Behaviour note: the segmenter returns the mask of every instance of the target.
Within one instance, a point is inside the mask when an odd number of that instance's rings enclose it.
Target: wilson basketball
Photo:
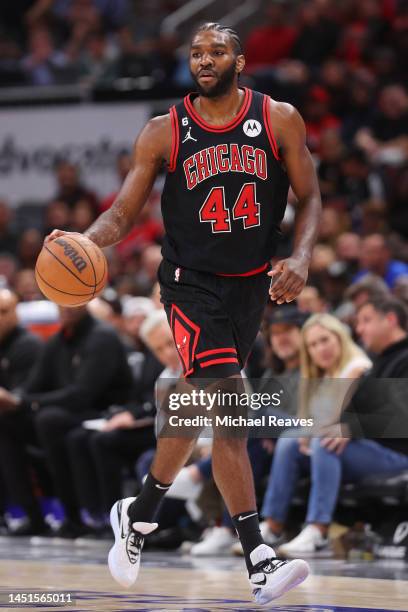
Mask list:
[[[42,293],[49,299],[61,306],[72,307],[83,305],[101,293],[106,283],[108,270],[106,258],[100,248],[89,239],[78,234],[74,236],[67,235],[61,236],[45,244],[42,249],[37,259],[35,271],[37,283]]]

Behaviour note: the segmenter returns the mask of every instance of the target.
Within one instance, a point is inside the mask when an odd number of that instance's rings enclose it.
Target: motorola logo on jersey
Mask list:
[[[203,149],[190,156],[184,161],[183,166],[188,189],[192,190],[200,183],[205,180],[220,173],[238,172],[257,177],[263,180],[267,180],[267,159],[266,152],[262,149],[254,147],[250,145],[240,145],[232,143],[232,144],[222,144]]]
[[[262,131],[262,127],[259,121],[250,119],[245,121],[243,125],[243,130],[245,134],[249,137],[254,137],[258,136],[261,132]]]

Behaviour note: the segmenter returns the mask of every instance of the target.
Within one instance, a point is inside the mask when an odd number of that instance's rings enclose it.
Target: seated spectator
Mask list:
[[[122,185],[131,167],[131,156],[128,151],[123,151],[118,154],[116,161],[116,168],[118,179],[118,184]],[[118,189],[104,198],[101,203],[100,207],[100,211],[103,212],[111,207],[118,194]]]
[[[320,228],[319,229],[319,238],[318,236],[319,243],[322,243],[334,246],[337,238],[339,235],[348,229],[348,224],[349,220],[347,215],[343,211],[339,211],[331,206],[325,206],[322,211]]]
[[[354,139],[355,135],[362,126],[370,122],[373,112],[373,100],[375,96],[375,90],[376,82],[375,75],[366,71],[354,72],[348,82],[348,111],[343,121],[341,129],[342,135],[348,147],[351,145]]]
[[[403,432],[407,423],[406,396],[407,388],[406,381],[401,381],[403,386],[394,383],[378,384],[376,379],[406,379],[408,375],[408,311],[404,303],[392,296],[369,299],[360,306],[357,313],[356,330],[366,349],[376,355],[373,367],[360,383],[341,419],[348,427],[352,435],[376,438],[387,433],[395,436]],[[404,450],[408,451],[407,441],[396,438],[375,440],[396,451]],[[393,423],[394,427],[389,430],[388,425]],[[398,393],[392,392],[398,389]]]
[[[22,232],[17,243],[17,253],[21,266],[25,268],[34,269],[35,267],[36,261],[43,245],[43,239],[40,231],[34,228],[28,228]]]
[[[373,234],[364,238],[361,245],[360,270],[354,277],[354,282],[359,280],[365,276],[369,271],[375,274],[382,278],[390,289],[394,288],[395,283],[400,276],[408,273],[408,264],[397,260],[392,259],[391,249],[386,237],[380,234]]]
[[[311,152],[319,152],[323,133],[327,130],[339,129],[340,125],[339,119],[330,112],[329,106],[330,98],[328,93],[324,88],[319,85],[312,85],[308,91],[304,107],[304,116],[307,134],[307,138],[308,146]]]
[[[93,202],[87,199],[83,198],[76,202],[73,206],[71,215],[70,222],[71,231],[82,233],[94,222],[97,216],[94,206]]]
[[[16,42],[11,39],[5,32],[0,32],[0,87],[9,87],[24,84],[24,75],[21,69],[21,63],[22,51],[19,47]]]
[[[18,271],[15,276],[13,287],[21,302],[26,302],[44,299],[39,289],[35,277],[34,269],[25,268]]]
[[[162,260],[161,250],[161,246],[157,245],[151,245],[143,250],[141,257],[141,263],[143,272],[146,278],[147,283],[150,291],[156,281],[157,277],[157,272],[160,264]]]
[[[5,400],[10,392],[17,392],[26,381],[40,354],[41,348],[41,341],[19,325],[16,308],[17,304],[17,295],[8,289],[0,289],[0,477],[5,489],[4,495],[10,503],[18,505],[27,513],[27,520],[20,525],[15,535],[24,535],[34,530],[43,530],[45,527],[39,505],[34,495],[30,474],[25,470],[19,469],[25,453],[22,442],[26,435],[25,430],[29,429],[23,417],[15,415]],[[14,423],[19,423],[18,428],[14,427]]]
[[[76,72],[74,68],[70,63],[70,57],[64,52],[56,49],[51,32],[42,25],[33,27],[29,34],[28,53],[23,59],[21,64],[28,83],[32,85],[41,86],[47,86],[75,81],[76,76]]]
[[[313,284],[319,284],[319,280],[329,267],[332,264],[336,261],[335,253],[333,248],[331,246],[320,243],[317,243],[313,250],[312,258],[309,269],[310,279]]]
[[[383,200],[373,198],[369,200],[361,202],[361,230],[363,235],[380,234],[388,233],[387,212],[387,203]]]
[[[408,308],[408,275],[402,275],[397,281],[394,287],[394,295],[404,303]]]
[[[264,14],[263,25],[258,26],[250,32],[245,44],[245,49],[246,67],[248,71],[253,72],[260,68],[273,66],[283,59],[290,55],[296,36],[296,31],[294,27],[288,23],[288,18],[286,9],[282,2],[274,2],[268,4]],[[272,40],[275,44],[270,44]]]
[[[143,297],[132,297],[128,296],[123,299],[123,329],[130,350],[139,350],[143,345],[140,338],[140,328],[143,322],[154,310],[154,304],[150,299]]]
[[[71,227],[71,219],[70,208],[67,203],[61,200],[53,200],[48,204],[45,215],[44,234],[48,235],[54,228],[70,231]]]
[[[358,228],[359,220],[357,215],[359,211],[353,209],[360,207],[362,202],[371,198],[378,198],[380,199],[384,197],[384,186],[383,181],[380,175],[370,163],[365,152],[361,149],[357,148],[353,148],[345,151],[340,166],[340,179],[338,187],[338,193],[345,199],[348,210],[351,212],[353,225]]]
[[[128,362],[133,374],[133,383],[128,402],[114,407],[114,411],[110,414],[101,428],[96,424],[96,431],[92,429],[92,421],[88,427],[81,426],[69,432],[66,441],[75,482],[75,486],[84,521],[97,528],[109,524],[108,518],[111,507],[122,494],[123,468],[132,466],[139,457],[149,449],[154,449],[156,441],[154,433],[155,408],[154,385],[163,368],[161,364],[146,346],[143,352],[128,352]],[[142,346],[149,342],[150,335],[154,338],[158,331],[162,332],[162,323],[158,323],[153,327],[147,327],[147,336],[143,335]],[[150,317],[154,317],[154,311],[150,311]],[[142,321],[140,329],[146,328]]]
[[[105,33],[101,31],[97,31],[89,34],[85,42],[84,48],[79,58],[78,66],[80,82],[87,83],[98,87],[105,86],[111,86],[112,82],[118,75],[116,61],[118,54],[118,49],[108,39]]]
[[[61,160],[56,164],[55,171],[55,175],[57,183],[57,187],[55,197],[56,200],[61,200],[67,204],[72,209],[76,202],[82,199],[84,199],[92,203],[92,204],[96,213],[98,210],[98,201],[96,195],[81,184],[80,177],[79,168],[72,163],[66,160]]]
[[[380,93],[378,104],[378,110],[367,127],[361,129],[356,135],[356,143],[366,151],[372,161],[385,164],[400,165],[407,159],[408,153],[408,94],[402,84],[386,85]]]
[[[368,273],[362,277],[362,278],[351,285],[344,294],[344,298],[352,302],[354,307],[356,310],[364,303],[371,299],[385,297],[389,294],[389,290],[385,282],[378,276],[372,273]]]
[[[327,304],[318,288],[314,286],[306,285],[296,299],[297,306],[300,312],[313,314],[322,313],[327,311]]]
[[[389,196],[389,202],[388,221],[392,230],[396,232],[406,240],[408,239],[408,221],[406,213],[406,203],[408,200],[408,163],[406,163],[398,169],[393,180]]]
[[[16,257],[6,252],[0,252],[0,282],[3,287],[14,287],[14,285],[18,268],[18,261]]]
[[[11,225],[12,217],[12,212],[7,202],[3,200],[0,200],[0,253],[6,252],[10,254],[16,254],[17,239],[17,235],[13,230]]]
[[[358,269],[358,264],[361,252],[361,238],[357,233],[349,232],[344,232],[336,238],[335,248],[337,259],[345,264],[347,268],[347,274],[351,277],[355,275]]]
[[[345,64],[333,56],[326,56],[320,70],[320,77],[321,83],[327,90],[330,96],[330,109],[334,114],[343,120],[348,115],[350,107],[350,72]]]
[[[321,137],[317,171],[318,175],[320,188],[323,199],[337,195],[339,192],[341,176],[340,165],[341,160],[344,154],[344,145],[338,131],[333,129],[329,129],[324,131]]]
[[[46,458],[56,492],[64,507],[66,519],[58,532],[62,537],[73,537],[82,532],[79,509],[69,459],[64,441],[68,432],[77,427],[85,420],[99,416],[112,404],[122,404],[127,400],[132,382],[130,369],[127,363],[125,349],[113,329],[94,319],[84,306],[76,308],[60,308],[61,330],[47,341],[40,360],[19,395],[2,390],[1,406],[11,411],[8,432],[8,437],[20,439],[19,462],[14,462],[6,456],[10,476],[16,483],[27,482],[27,465],[24,459],[24,444],[36,442],[35,431]]]
[[[321,65],[322,61],[332,54],[336,47],[339,29],[338,24],[333,20],[323,15],[323,6],[319,3],[315,1],[309,1],[300,5],[298,21],[298,26],[299,30],[294,42],[292,49],[292,56],[313,67]]]
[[[270,475],[262,507],[262,514],[268,526],[268,539],[271,544],[279,545],[283,543],[285,523],[296,484],[301,472],[311,473],[312,481],[306,520],[307,525],[293,541],[280,548],[285,554],[312,552],[328,548],[327,533],[336,501],[327,495],[326,488],[330,486],[331,474],[329,470],[325,471],[325,463],[321,461],[321,453],[315,451],[316,448],[323,448],[326,443],[318,437],[309,440],[301,430],[283,434],[277,441]],[[341,406],[341,397],[332,402],[339,388],[331,381],[335,391],[326,382],[323,388],[324,379],[347,379],[344,386],[348,388],[350,379],[357,378],[370,367],[371,363],[367,356],[352,340],[345,326],[334,317],[328,314],[311,316],[302,328],[301,359],[301,376],[309,386],[302,390],[299,416],[312,417],[319,430],[338,421],[339,416],[337,412]],[[330,392],[323,398],[321,392],[326,388]]]

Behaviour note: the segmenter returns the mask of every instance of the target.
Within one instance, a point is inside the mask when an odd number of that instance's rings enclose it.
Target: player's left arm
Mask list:
[[[306,131],[304,122],[296,109],[289,104],[271,101],[270,114],[275,135],[291,186],[298,200],[295,222],[294,237],[294,249],[291,257],[279,261],[269,274],[274,280],[270,292],[271,299],[279,304],[293,301],[299,294],[307,282],[308,270],[313,248],[316,241],[321,213],[321,198],[317,176],[311,155],[306,145]]]

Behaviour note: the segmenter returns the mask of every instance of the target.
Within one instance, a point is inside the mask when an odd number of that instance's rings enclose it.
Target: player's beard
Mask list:
[[[234,61],[229,68],[228,68],[222,73],[217,75],[216,83],[212,86],[204,88],[200,84],[198,77],[191,72],[192,78],[197,88],[199,95],[206,98],[217,98],[222,96],[229,92],[234,82],[236,75],[236,61]]]

